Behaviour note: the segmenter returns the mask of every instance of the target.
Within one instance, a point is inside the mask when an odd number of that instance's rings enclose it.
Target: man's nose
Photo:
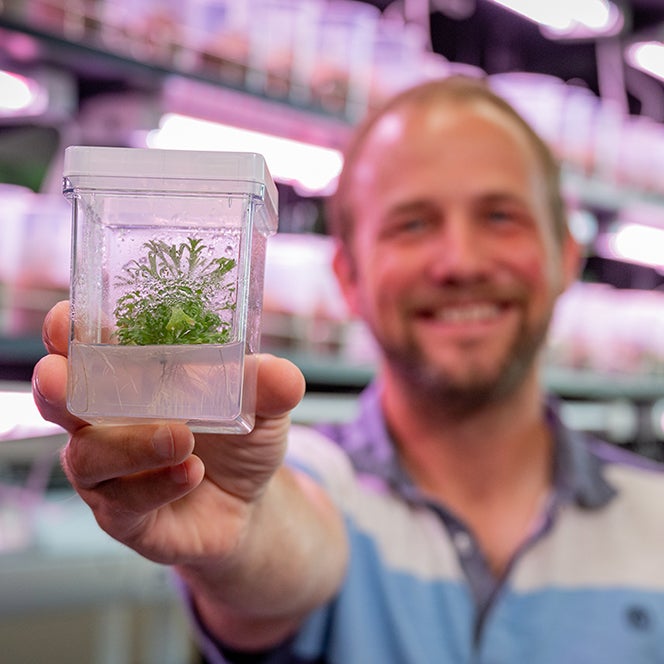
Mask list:
[[[481,235],[474,226],[470,217],[465,213],[456,213],[448,216],[440,227],[435,242],[431,243],[430,249],[429,268],[431,276],[435,281],[454,281],[476,279],[484,275],[488,266],[485,244]]]

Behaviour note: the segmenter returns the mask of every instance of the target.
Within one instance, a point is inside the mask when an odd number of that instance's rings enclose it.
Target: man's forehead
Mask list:
[[[384,150],[408,149],[410,145],[427,145],[434,146],[437,132],[451,131],[462,137],[464,129],[474,137],[481,135],[487,136],[486,131],[493,133],[493,128],[504,136],[509,134],[513,140],[525,147],[528,152],[532,152],[533,147],[524,131],[513,118],[502,110],[485,101],[445,100],[436,103],[430,99],[428,104],[420,100],[416,102],[404,103],[381,116],[367,132],[358,151],[356,162],[353,169],[355,177],[364,174],[377,166],[385,158]]]
[[[395,109],[378,119],[378,120],[369,133],[367,137],[368,142],[376,141],[379,142],[391,142],[399,139],[402,135],[405,127],[406,117],[404,110],[400,109]]]
[[[496,160],[506,155],[505,173],[514,171],[517,161],[519,170],[537,191],[542,192],[541,201],[545,200],[546,182],[536,149],[523,127],[509,113],[485,100],[429,100],[404,103],[386,113],[377,120],[366,135],[353,167],[349,196],[352,201],[365,194],[364,186],[370,186],[386,177],[406,175],[400,168],[400,158],[405,157],[411,165],[427,163],[431,155],[439,155],[445,147],[452,151],[455,160],[462,157],[457,150],[469,139],[468,148],[463,150],[465,164],[470,159],[478,159],[482,164],[495,165]],[[502,152],[494,152],[483,147],[499,145]],[[453,141],[443,136],[445,131],[452,132]],[[437,130],[441,132],[442,143],[436,137]]]
[[[438,128],[444,128],[465,119],[481,119],[522,134],[522,128],[518,126],[516,120],[503,109],[486,100],[470,99],[430,99],[407,101],[390,110],[378,119],[367,135],[367,140],[392,141],[400,139],[406,130],[434,130]]]

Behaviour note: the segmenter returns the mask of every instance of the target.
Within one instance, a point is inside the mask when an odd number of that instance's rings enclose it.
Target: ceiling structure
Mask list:
[[[536,24],[487,0],[429,0],[432,49],[445,56],[449,61],[477,65],[489,75],[514,71],[536,72],[555,76],[567,82],[586,86],[601,96],[622,96],[632,113],[645,115],[664,122],[664,83],[629,66],[623,59],[623,47],[637,37],[653,36],[659,32],[659,39],[664,38],[664,0],[612,0],[622,5],[626,15],[626,23],[620,35],[595,41],[555,41],[546,37]],[[386,0],[364,0],[383,9],[395,3]],[[422,5],[427,0],[398,0]]]

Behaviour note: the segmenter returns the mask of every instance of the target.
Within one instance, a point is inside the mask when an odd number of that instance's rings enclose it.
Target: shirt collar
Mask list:
[[[546,415],[554,436],[555,451],[553,475],[555,489],[559,499],[574,502],[583,508],[592,509],[601,507],[608,503],[616,493],[616,489],[611,485],[605,475],[605,460],[595,453],[595,447],[599,442],[588,435],[568,428],[562,421],[560,403],[553,397],[549,397],[546,406]]]
[[[380,403],[380,383],[375,380],[360,394],[358,415],[353,421],[340,425],[318,427],[341,445],[350,457],[357,471],[361,473],[369,473],[382,479],[410,501],[423,502],[423,498],[400,463],[392,440],[388,432]],[[604,474],[604,463],[600,457],[593,453],[593,441],[589,436],[569,429],[561,420],[559,401],[550,396],[546,403],[546,415],[554,437],[555,452],[553,462],[553,490],[556,502],[572,502],[583,508],[590,509],[599,508],[608,503],[615,494],[615,490],[609,483]]]

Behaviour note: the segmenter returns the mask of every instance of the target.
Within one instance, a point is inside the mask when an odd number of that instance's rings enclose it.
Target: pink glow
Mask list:
[[[18,74],[0,70],[0,116],[27,116],[41,114],[47,108],[47,94],[36,81]]]
[[[615,228],[612,232],[601,237],[598,241],[598,249],[604,256],[656,268],[664,268],[664,229],[640,224],[625,223]]]
[[[496,4],[521,15],[530,20],[540,24],[548,36],[565,38],[573,35],[586,37],[612,33],[619,29],[624,20],[622,14],[616,5],[608,0],[558,0],[554,2],[547,0],[491,0]]]

